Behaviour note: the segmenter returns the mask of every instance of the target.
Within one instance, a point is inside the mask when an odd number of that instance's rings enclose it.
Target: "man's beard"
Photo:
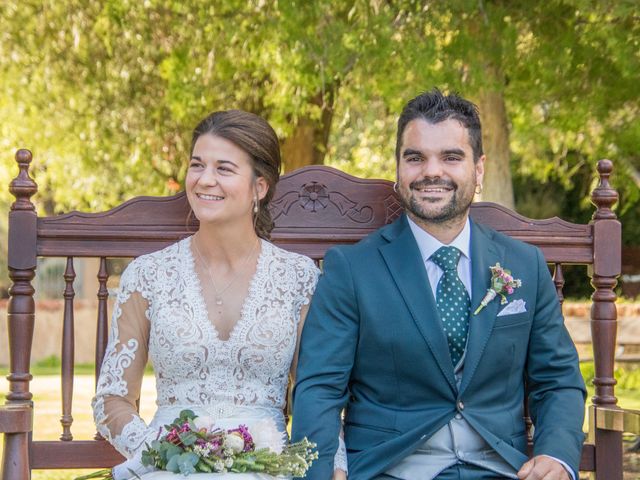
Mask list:
[[[469,196],[468,200],[464,198],[460,198],[460,191],[458,185],[454,182],[450,180],[438,179],[425,179],[413,182],[410,185],[406,197],[400,188],[400,200],[405,210],[420,220],[430,223],[442,224],[465,216],[473,200],[473,195]],[[423,206],[416,198],[414,191],[431,186],[435,186],[448,188],[452,189],[452,195],[450,201],[439,210],[434,212],[427,211]]]

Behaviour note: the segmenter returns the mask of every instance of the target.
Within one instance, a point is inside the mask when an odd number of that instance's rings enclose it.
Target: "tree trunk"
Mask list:
[[[487,81],[488,86],[481,90],[478,97],[478,105],[482,123],[484,151],[486,155],[483,191],[479,200],[494,202],[514,210],[514,198],[512,180],[510,168],[510,152],[508,120],[503,90],[504,78],[498,67],[488,66],[484,72],[494,81]]]
[[[320,119],[314,119],[309,116],[299,117],[298,121],[291,136],[285,139],[282,144],[282,154],[285,172],[289,172],[304,166],[322,164],[327,151],[328,142],[334,110],[335,87],[330,87],[328,90],[313,97],[310,102],[322,108]]]
[[[322,164],[324,155],[317,146],[316,141],[317,131],[318,125],[307,117],[299,118],[299,119],[291,136],[285,139],[282,145],[282,154],[285,171],[289,172],[301,167],[314,164]]]

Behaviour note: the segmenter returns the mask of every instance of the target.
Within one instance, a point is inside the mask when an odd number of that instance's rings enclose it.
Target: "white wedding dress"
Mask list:
[[[94,418],[99,432],[121,453],[130,460],[114,469],[116,480],[129,477],[129,468],[146,480],[175,479],[183,477],[166,472],[151,472],[140,464],[140,455],[146,444],[157,438],[161,427],[173,421],[184,408],[212,418],[220,428],[236,428],[240,423],[249,426],[260,419],[273,418],[280,431],[285,432],[283,410],[285,403],[289,373],[296,345],[301,306],[308,304],[320,272],[309,258],[283,250],[266,241],[261,240],[261,252],[238,320],[226,340],[222,339],[208,315],[191,248],[191,238],[187,238],[162,250],[134,259],[122,275],[113,315],[110,336],[93,402]],[[138,415],[136,405],[147,358],[151,359],[155,372],[157,392],[157,412],[149,425]],[[191,474],[192,480],[242,480],[273,479],[268,474]],[[346,454],[341,447],[336,454],[336,467],[346,469]]]

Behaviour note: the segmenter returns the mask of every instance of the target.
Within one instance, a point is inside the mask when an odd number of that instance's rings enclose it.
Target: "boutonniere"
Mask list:
[[[501,304],[507,303],[506,294],[512,294],[516,288],[520,287],[522,283],[520,279],[514,279],[511,275],[510,270],[505,269],[500,266],[500,263],[497,263],[493,266],[489,267],[492,275],[491,280],[491,286],[488,290],[477,309],[475,310],[474,315],[476,315],[494,299],[497,295],[501,295]]]

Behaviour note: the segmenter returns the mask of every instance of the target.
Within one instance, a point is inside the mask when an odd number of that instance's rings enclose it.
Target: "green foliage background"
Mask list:
[[[77,209],[100,211],[138,194],[171,194],[181,185],[191,129],[206,114],[217,109],[242,108],[266,116],[284,143],[305,120],[328,130],[327,141],[317,146],[328,163],[361,176],[393,178],[395,122],[403,104],[414,95],[435,85],[479,100],[486,91],[496,92],[506,105],[516,208],[530,217],[561,216],[569,220],[586,221],[591,215],[588,193],[594,185],[595,160],[609,156],[617,165],[613,181],[621,195],[617,210],[624,222],[624,243],[638,243],[640,191],[640,105],[638,101],[640,62],[640,18],[635,0],[600,2],[584,0],[513,1],[489,0],[420,1],[345,0],[3,0],[0,13],[0,184],[7,185],[16,172],[13,154],[19,146],[34,150],[33,174],[40,188],[36,199],[40,213],[52,214]],[[6,188],[0,188],[0,214],[4,220],[11,198]],[[5,249],[6,223],[0,220],[1,248]]]

